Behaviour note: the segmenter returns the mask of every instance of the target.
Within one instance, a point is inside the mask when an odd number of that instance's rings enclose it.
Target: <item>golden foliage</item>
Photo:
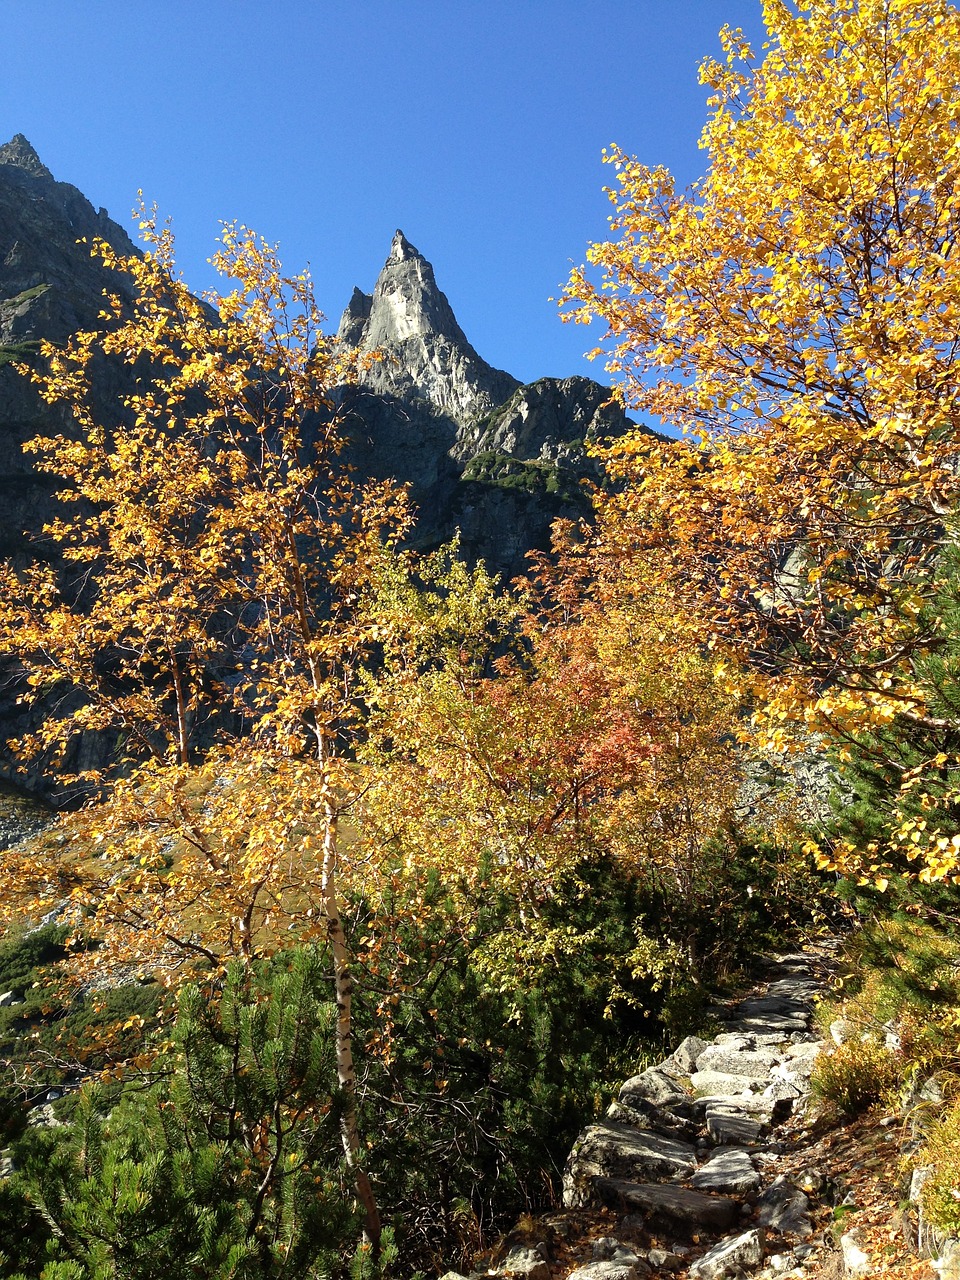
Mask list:
[[[960,268],[954,251],[960,223],[960,13],[944,0],[841,0],[790,7],[770,0],[762,7],[770,39],[759,63],[739,32],[723,31],[724,60],[702,64],[712,112],[700,140],[709,162],[704,179],[680,194],[666,170],[649,168],[615,148],[605,157],[617,170],[611,241],[590,246],[588,261],[603,274],[595,284],[588,267],[573,271],[566,291],[567,319],[607,324],[608,368],[624,375],[628,402],[684,430],[678,444],[657,444],[638,434],[611,448],[607,462],[626,491],[605,501],[609,512],[631,522],[641,545],[655,549],[681,609],[708,602],[711,644],[740,663],[739,689],[755,702],[754,730],[762,742],[781,750],[815,732],[841,742],[899,719],[938,728],[914,659],[943,641],[926,605],[936,595],[939,549],[952,538],[960,488],[957,371],[960,325]],[[922,859],[933,878],[954,873],[957,851],[920,844]]]
[[[47,401],[70,410],[74,432],[29,443],[40,468],[61,480],[64,514],[46,530],[74,572],[63,587],[50,567],[6,568],[0,574],[0,655],[17,662],[41,719],[36,734],[16,745],[24,756],[42,755],[63,767],[86,734],[108,734],[118,749],[111,765],[73,772],[90,799],[41,843],[7,855],[0,866],[0,914],[9,919],[67,912],[93,946],[78,948],[71,967],[82,976],[109,966],[157,973],[169,982],[273,950],[280,943],[324,938],[331,951],[337,1007],[336,1049],[345,1154],[367,1213],[367,1236],[379,1240],[376,1206],[359,1158],[352,1051],[350,954],[338,899],[345,866],[338,821],[357,796],[347,756],[358,727],[358,676],[378,637],[376,618],[362,606],[383,561],[391,557],[409,521],[404,496],[388,483],[358,486],[340,460],[341,443],[329,392],[351,376],[350,357],[323,334],[308,276],[283,277],[276,250],[242,227],[226,226],[213,264],[234,286],[204,305],[175,277],[172,234],[141,208],[146,254],[123,259],[101,241],[91,251],[118,274],[118,292],[104,300],[103,331],[76,334],[62,351],[44,343],[45,368],[30,375]],[[96,370],[118,364],[127,390],[113,405],[95,404]]]
[[[517,602],[495,596],[481,569],[470,576],[458,563],[428,562],[414,600],[424,619],[420,648],[386,652],[386,668],[370,692],[372,713],[365,761],[370,769],[359,840],[395,850],[402,873],[414,885],[436,875],[467,903],[481,901],[488,885],[518,902],[513,936],[500,940],[490,967],[509,988],[517,973],[585,943],[574,916],[560,927],[546,925],[540,913],[560,885],[602,853],[619,861],[628,874],[688,905],[705,892],[703,853],[706,843],[730,827],[739,773],[731,735],[737,708],[715,679],[714,664],[698,655],[695,618],[678,619],[673,602],[647,560],[620,556],[620,526],[592,530],[557,527],[554,559],[541,558]]]

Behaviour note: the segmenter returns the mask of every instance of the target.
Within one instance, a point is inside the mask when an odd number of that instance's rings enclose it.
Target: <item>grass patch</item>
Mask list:
[[[551,462],[525,461],[497,452],[483,452],[471,459],[462,475],[462,481],[554,499],[558,502],[584,504],[586,499],[578,477],[570,470]]]

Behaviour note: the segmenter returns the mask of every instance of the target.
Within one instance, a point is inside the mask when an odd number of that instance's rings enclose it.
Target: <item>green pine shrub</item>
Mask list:
[[[187,988],[181,996],[169,1047],[155,1064],[156,1083],[145,1089],[132,1083],[118,1091],[86,1086],[74,1102],[72,1119],[62,1127],[26,1133],[13,1148],[18,1170],[5,1193],[33,1206],[29,1224],[49,1223],[40,1280],[153,1280],[158,1276],[191,1274],[234,1280],[345,1275],[359,1246],[359,1227],[350,1192],[344,1181],[332,1058],[333,1003],[326,997],[323,958],[315,952],[300,952],[251,970],[235,964],[221,983]],[[25,1261],[14,1254],[9,1263],[22,1269]],[[358,1269],[371,1271],[359,1252]]]

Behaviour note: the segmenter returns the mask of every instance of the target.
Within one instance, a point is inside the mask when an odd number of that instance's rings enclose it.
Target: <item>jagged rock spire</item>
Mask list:
[[[422,257],[406,238],[402,230],[397,229],[393,238],[388,263],[399,262]]]
[[[459,427],[505,400],[519,384],[508,374],[490,367],[473,349],[462,330],[447,299],[436,283],[433,267],[407,239],[402,230],[397,230],[372,294],[356,289],[340,321],[338,339],[365,352],[379,351],[388,357],[374,366],[365,377],[366,385],[380,393],[406,397],[413,395],[432,404],[434,409]]]
[[[14,166],[40,177],[53,178],[50,170],[42,163],[37,152],[22,133],[17,133],[10,141],[0,147],[0,164]]]

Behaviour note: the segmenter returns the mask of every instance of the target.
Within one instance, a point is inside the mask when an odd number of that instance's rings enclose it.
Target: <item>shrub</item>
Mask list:
[[[848,1120],[862,1114],[882,1101],[902,1080],[902,1066],[897,1057],[873,1038],[850,1040],[830,1051],[823,1052],[817,1057],[811,1079],[811,1091],[819,1099],[828,1113],[840,1120]]]
[[[924,1145],[915,1158],[917,1166],[929,1168],[930,1172],[921,1189],[920,1200],[924,1217],[946,1236],[960,1236],[960,1101],[956,1101],[928,1131]]]

